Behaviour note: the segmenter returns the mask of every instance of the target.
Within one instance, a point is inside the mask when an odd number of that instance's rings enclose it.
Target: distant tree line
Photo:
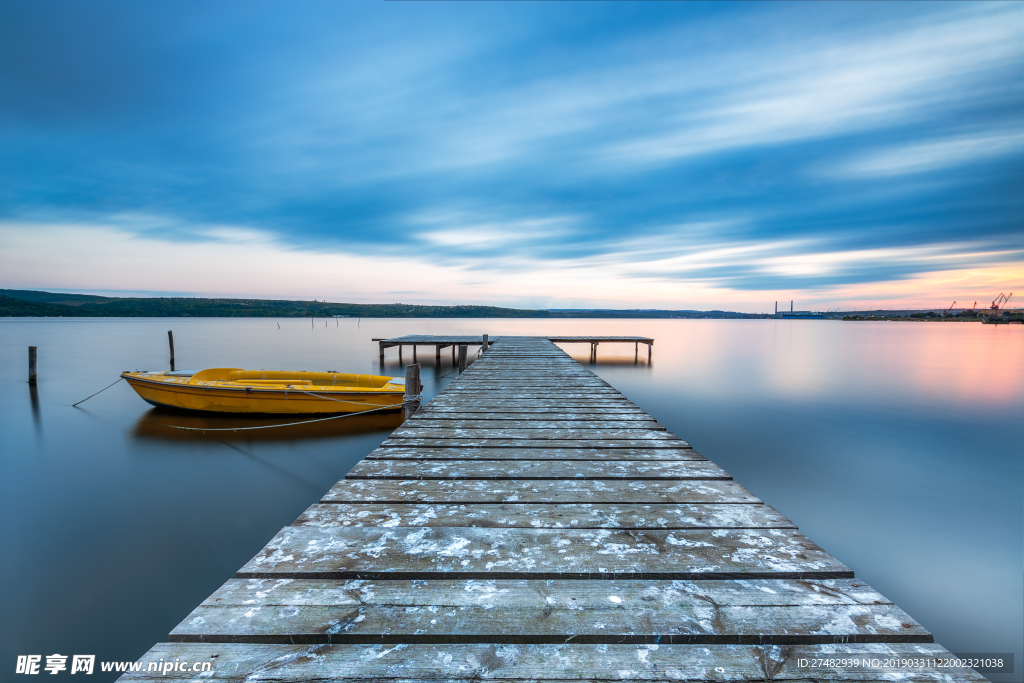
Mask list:
[[[67,294],[22,290],[0,290],[0,317],[331,317],[335,316],[405,318],[671,318],[712,317],[762,317],[754,315],[717,311],[709,312],[653,310],[534,310],[471,305],[437,306],[401,304],[365,304],[270,300],[170,297],[122,298]]]

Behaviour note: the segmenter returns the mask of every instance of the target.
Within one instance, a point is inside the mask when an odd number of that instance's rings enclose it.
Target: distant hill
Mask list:
[[[467,305],[463,306],[430,306],[399,304],[364,304],[252,299],[225,299],[170,297],[123,298],[5,289],[0,291],[0,317],[330,317],[334,316],[408,318],[636,318],[706,317],[710,314],[693,311],[639,310],[536,310]],[[747,314],[715,312],[713,317],[762,317]]]
[[[64,293],[54,293],[42,291],[26,290],[16,290],[0,289],[0,296],[4,296],[32,302],[45,303],[52,303],[70,305],[79,305],[87,303],[103,304],[118,300],[115,298],[92,295],[87,295]]]

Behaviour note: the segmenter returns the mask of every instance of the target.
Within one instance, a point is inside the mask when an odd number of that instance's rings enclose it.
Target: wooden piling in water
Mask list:
[[[168,330],[168,336],[170,356],[170,370],[173,371],[175,370],[175,356],[173,338],[173,332],[170,330]]]
[[[420,380],[420,364],[412,364],[405,367],[405,393],[403,407],[405,415],[405,419],[409,419],[418,410],[422,391],[422,386]]]
[[[488,338],[488,334],[482,334],[482,342],[481,353],[486,352],[489,346]]]
[[[28,383],[34,386],[37,382],[37,346],[28,346]]]
[[[468,347],[464,344],[460,344],[458,347],[458,368],[460,374],[466,370],[467,364],[467,351]]]

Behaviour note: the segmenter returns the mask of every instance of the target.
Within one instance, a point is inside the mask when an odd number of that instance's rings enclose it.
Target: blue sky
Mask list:
[[[874,305],[936,306],[990,299],[1001,290],[1024,289],[1024,3],[748,3],[136,2],[40,2],[0,2],[0,287],[421,303],[482,303],[531,307],[712,308],[764,311],[778,298],[816,308]]]

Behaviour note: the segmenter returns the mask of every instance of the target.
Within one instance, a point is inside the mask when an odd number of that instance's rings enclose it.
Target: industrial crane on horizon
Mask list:
[[[1012,291],[1009,295],[1001,293],[993,301],[990,310],[997,311],[1006,306],[1010,299],[1013,295]]]

